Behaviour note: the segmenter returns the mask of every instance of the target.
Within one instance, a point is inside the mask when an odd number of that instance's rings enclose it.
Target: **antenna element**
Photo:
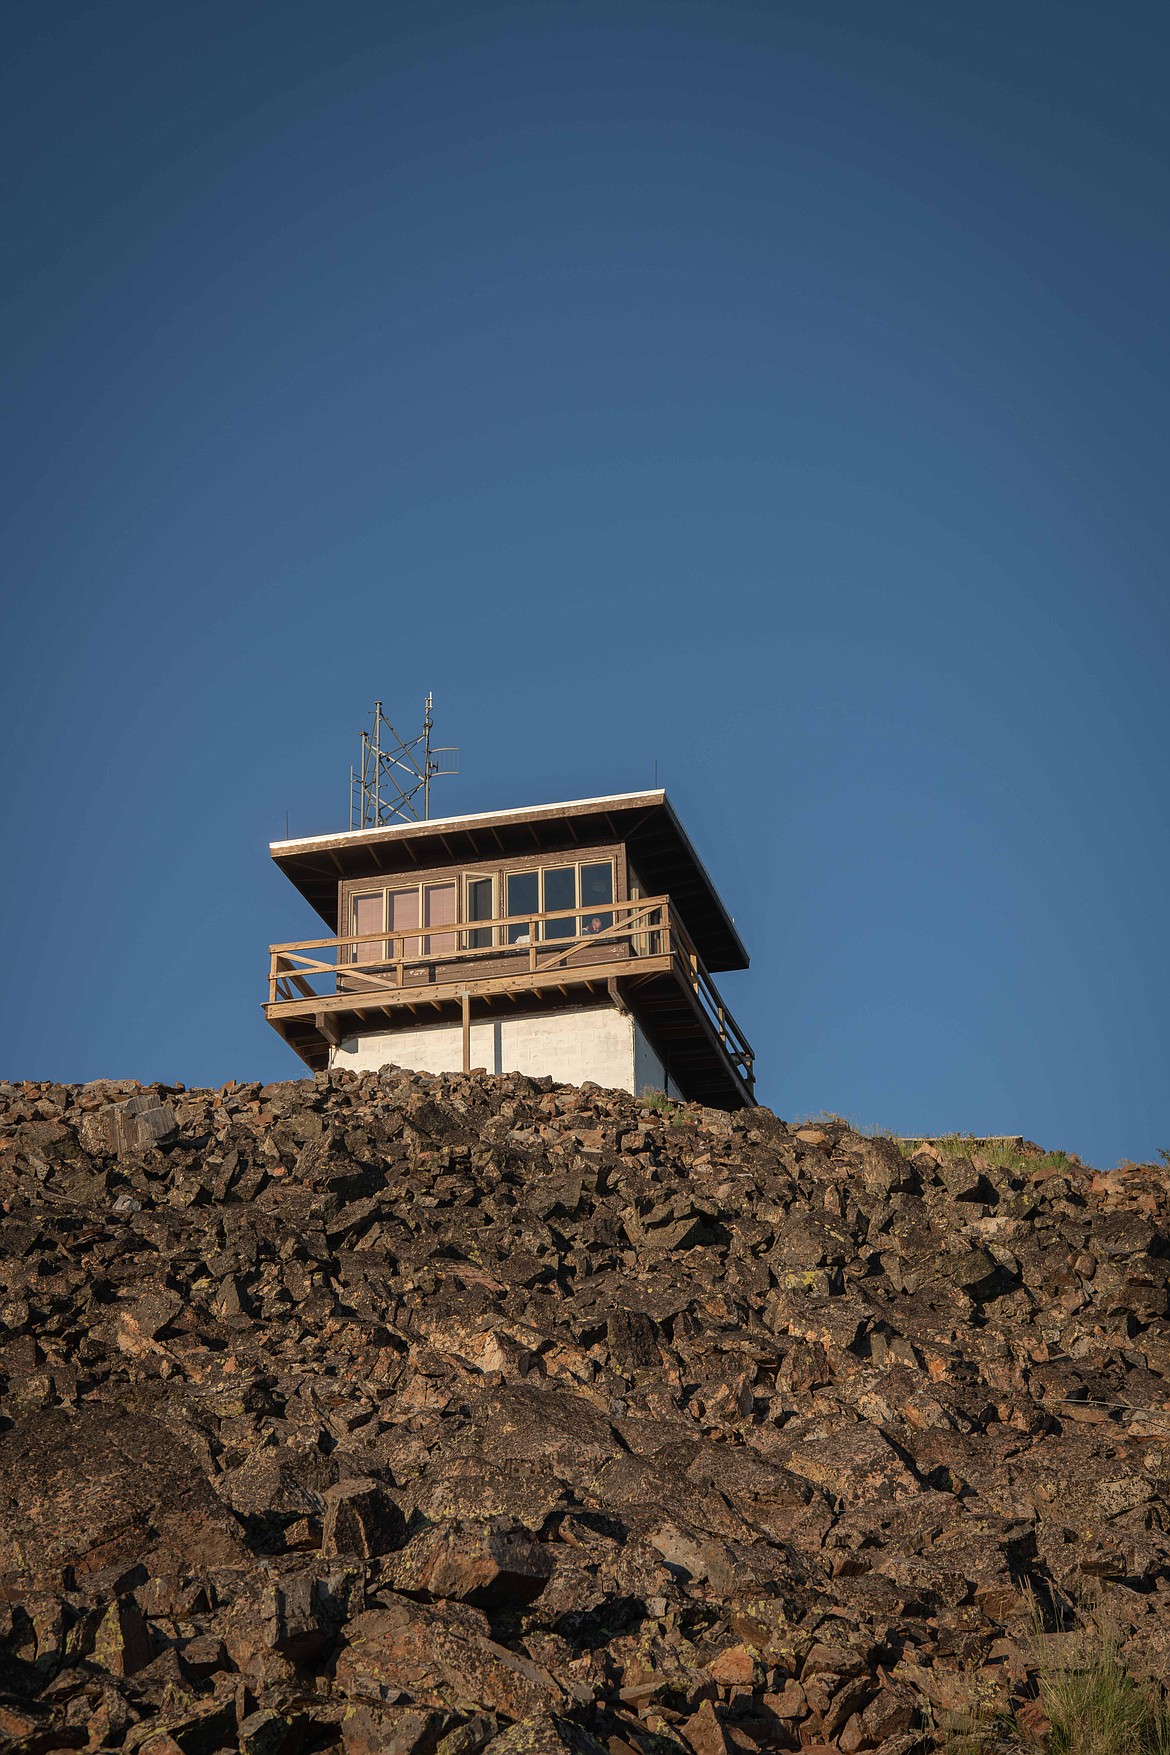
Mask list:
[[[402,739],[385,716],[381,700],[374,703],[372,731],[361,731],[361,771],[350,768],[350,829],[385,826],[396,820],[409,821],[427,820],[430,816],[430,786],[433,778],[458,774],[458,750],[454,746],[432,747],[431,740],[433,697],[429,692],[425,700],[423,730],[412,738]],[[423,806],[421,815],[413,802],[421,791]]]

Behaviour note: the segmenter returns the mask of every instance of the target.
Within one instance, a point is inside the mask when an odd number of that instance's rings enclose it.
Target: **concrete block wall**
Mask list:
[[[648,1089],[668,1089],[662,1064],[633,1018],[606,1004],[471,1022],[471,1065],[496,1073],[518,1071],[530,1076],[549,1076],[560,1083],[579,1085],[588,1079],[601,1086],[639,1093]],[[458,1022],[417,1025],[345,1039],[332,1053],[331,1066],[371,1071],[389,1063],[432,1074],[463,1069],[462,1027]]]

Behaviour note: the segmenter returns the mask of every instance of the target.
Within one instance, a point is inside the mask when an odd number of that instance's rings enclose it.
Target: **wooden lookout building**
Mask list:
[[[729,1109],[753,1103],[753,1053],[713,984],[710,973],[746,969],[749,958],[728,914],[663,790],[465,816],[417,820],[271,844],[271,857],[325,922],[332,936],[271,947],[267,1019],[310,1067],[376,1068],[391,1063],[422,1071],[514,1071],[641,1092],[653,1089]]]

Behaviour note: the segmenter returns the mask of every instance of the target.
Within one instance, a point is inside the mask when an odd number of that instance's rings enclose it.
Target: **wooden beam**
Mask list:
[[[384,930],[270,947],[270,977],[285,997],[267,1002],[264,1014],[284,1034],[297,1033],[297,1050],[306,1060],[358,1030],[364,1018],[376,1027],[440,1017],[461,1017],[469,1061],[470,1002],[510,1001],[510,1010],[545,1010],[603,994],[624,1015],[652,1018],[663,1043],[678,1042],[676,1064],[692,1070],[691,1088],[728,1088],[739,1101],[751,1101],[752,1052],[707,972],[691,938],[667,896],[611,904],[611,925],[600,935],[577,934],[565,941],[532,937],[519,966],[501,970],[499,944],[421,958],[440,979],[437,983],[404,985],[401,957],[389,965],[384,961],[388,939],[400,953],[421,936],[421,929]],[[541,921],[576,920],[579,908],[495,919],[489,924],[496,934],[522,922],[533,935]],[[341,990],[315,995],[309,981],[339,986]],[[629,954],[642,941],[658,946],[654,954]],[[356,951],[372,960],[348,965],[342,958]],[[655,912],[661,917],[653,928],[645,923]]]
[[[398,1010],[425,1007],[440,1008],[444,1002],[454,1004],[464,986],[475,998],[483,994],[538,994],[563,987],[590,989],[605,982],[608,976],[626,975],[631,972],[628,958],[617,962],[572,965],[463,982],[437,984],[432,988],[364,989],[359,993],[319,996],[314,999],[268,1002],[266,1012],[268,1016],[312,1017],[316,1011],[351,1013],[360,1017],[366,1012],[388,1008]],[[672,959],[666,955],[638,961],[652,964],[652,969],[639,969],[639,974],[669,975],[672,971]]]
[[[470,995],[466,990],[461,994],[463,1070],[465,1074],[470,1072],[471,1068],[470,1000]]]

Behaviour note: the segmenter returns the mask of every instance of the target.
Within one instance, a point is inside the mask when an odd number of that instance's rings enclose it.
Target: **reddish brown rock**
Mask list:
[[[344,1647],[337,1658],[335,1673],[339,1686],[356,1697],[394,1705],[402,1695],[432,1706],[472,1712],[484,1711],[512,1719],[523,1718],[559,1699],[561,1693],[549,1676],[531,1661],[495,1643],[488,1635],[486,1621],[477,1620],[472,1610],[452,1605],[429,1607],[401,1598],[355,1617],[346,1627]]]
[[[428,1528],[417,1535],[380,1570],[394,1590],[426,1598],[462,1601],[482,1607],[528,1605],[538,1597],[552,1573],[552,1553],[521,1526],[496,1516],[474,1521],[463,1519]]]
[[[114,1084],[0,1084],[0,1735],[21,1746],[283,1755],[404,1749],[410,1755],[591,1751],[639,1755],[833,1748],[841,1755],[929,1755],[944,1717],[979,1702],[1022,1713],[1036,1674],[1032,1604],[1059,1603],[1067,1641],[1103,1606],[1134,1669],[1170,1679],[1164,1608],[1170,1575],[1170,1177],[1165,1166],[1127,1166],[1103,1176],[1016,1139],[993,1151],[941,1141],[909,1155],[830,1119],[792,1129],[763,1109],[735,1115],[513,1076],[435,1077],[390,1070],[208,1092]]]
[[[90,1573],[140,1564],[166,1569],[181,1564],[242,1564],[248,1556],[233,1521],[212,1490],[198,1462],[174,1433],[149,1418],[89,1405],[73,1414],[54,1408],[28,1418],[0,1437],[0,1581],[59,1584],[67,1588]]]
[[[398,1507],[378,1482],[359,1478],[344,1481],[326,1489],[323,1494],[324,1520],[321,1544],[322,1552],[327,1555],[349,1555],[370,1558],[386,1553],[402,1541],[405,1530],[404,1520]]]

